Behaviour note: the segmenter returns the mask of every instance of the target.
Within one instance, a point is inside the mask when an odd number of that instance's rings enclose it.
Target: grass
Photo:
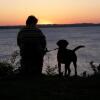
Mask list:
[[[9,100],[7,99],[14,100],[77,100],[92,99],[96,100],[97,96],[98,97],[100,98],[100,75],[97,75],[91,76],[87,78],[83,78],[78,76],[76,77],[73,76],[68,78],[68,77],[49,76],[48,76],[45,75],[41,77],[25,77],[17,76],[13,77],[5,78],[1,80],[0,81],[0,100]]]

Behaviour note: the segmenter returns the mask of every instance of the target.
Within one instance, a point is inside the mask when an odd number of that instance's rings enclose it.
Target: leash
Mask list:
[[[50,50],[46,50],[46,52],[50,52],[58,49],[59,48],[57,48]]]

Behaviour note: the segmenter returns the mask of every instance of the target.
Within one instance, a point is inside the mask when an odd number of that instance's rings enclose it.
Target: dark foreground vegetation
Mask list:
[[[57,75],[53,76],[48,76],[44,75],[40,77],[39,77],[21,76],[17,75],[9,77],[3,78],[0,81],[0,100],[86,100],[84,99],[91,100],[100,100],[100,76],[99,74],[91,76],[85,78],[77,76],[78,77],[73,76],[68,78],[69,77],[58,77]]]
[[[64,76],[59,77],[58,75],[54,74],[56,67],[55,68],[51,68],[51,66],[47,66],[47,70],[46,71],[47,75],[43,75],[40,77],[31,76],[25,75],[23,76],[19,74],[19,70],[14,69],[15,65],[19,65],[18,61],[16,64],[16,61],[15,63],[17,54],[16,52],[11,56],[10,63],[6,61],[4,62],[0,62],[0,100],[100,100],[100,64],[97,66],[95,66],[93,61],[90,62],[90,65],[92,69],[94,72],[94,74],[90,76],[91,75],[88,75],[86,71],[84,72],[83,73],[81,77],[79,76],[64,77]]]

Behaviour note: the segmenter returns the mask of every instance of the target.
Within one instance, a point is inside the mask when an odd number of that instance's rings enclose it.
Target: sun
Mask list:
[[[48,20],[41,20],[40,19],[39,24],[52,24],[54,23]]]

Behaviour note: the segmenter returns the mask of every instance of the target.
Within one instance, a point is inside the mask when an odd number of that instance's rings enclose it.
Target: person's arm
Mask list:
[[[44,53],[44,55],[47,51],[47,47],[46,38],[44,34],[43,35],[42,31],[40,31],[42,35],[41,38],[41,43]]]
[[[43,34],[43,36],[42,39],[43,37],[42,44],[43,49],[46,49],[46,44],[47,46],[46,42],[46,38]]]
[[[18,32],[17,39],[17,44],[20,48],[21,46],[21,32],[22,31]]]
[[[42,43],[43,45],[44,55],[48,52],[46,40],[46,39],[45,35],[43,38],[44,38]]]

